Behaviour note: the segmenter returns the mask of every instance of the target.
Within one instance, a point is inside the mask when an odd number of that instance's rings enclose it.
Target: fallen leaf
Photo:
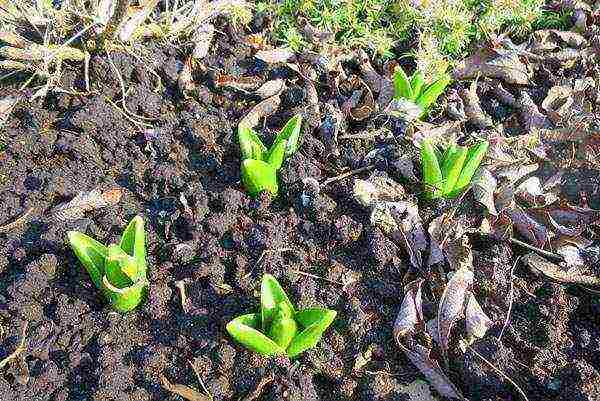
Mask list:
[[[358,371],[365,367],[371,360],[373,351],[373,346],[369,346],[363,353],[359,353],[355,359],[353,367],[353,371]]]
[[[597,271],[585,266],[576,266],[568,268],[564,268],[556,264],[549,261],[535,253],[529,253],[522,258],[532,271],[540,273],[547,278],[560,283],[569,284],[574,284],[600,289],[600,278]]]
[[[189,401],[207,401],[210,399],[197,391],[188,386],[180,384],[173,384],[163,375],[160,376],[161,381],[161,385],[164,389],[185,399]]]
[[[262,50],[258,51],[255,55],[256,58],[268,64],[283,63],[291,62],[295,57],[294,52],[287,48],[274,48],[276,49]]]
[[[181,92],[185,94],[185,93],[195,89],[195,84],[193,80],[192,71],[192,62],[191,57],[188,57],[185,62],[180,72],[179,73],[177,83],[179,88]]]
[[[461,134],[462,136],[461,127],[461,122],[457,121],[450,121],[439,125],[435,125],[422,122],[417,122],[414,124],[416,129],[412,138],[412,142],[416,147],[420,147],[421,140],[428,139],[433,144],[446,148],[450,143],[454,143]]]
[[[87,192],[79,192],[71,201],[58,205],[49,212],[54,220],[73,220],[83,218],[85,213],[90,211],[117,204],[120,200],[124,191],[118,187],[107,191],[102,191],[97,189]]]
[[[258,88],[261,84],[259,77],[233,76],[217,72],[214,79],[214,84],[216,88],[226,87],[245,92],[248,91],[252,91]]]
[[[487,168],[482,168],[478,170],[473,178],[472,184],[472,188],[474,199],[485,207],[486,207],[490,214],[497,216],[498,212],[495,207],[494,194],[497,187],[497,180]]]
[[[481,107],[479,97],[476,90],[477,86],[477,81],[472,81],[468,90],[463,88],[459,93],[464,103],[464,108],[465,114],[469,122],[481,129],[487,129],[492,127],[493,123],[491,117],[485,113]]]
[[[472,56],[458,63],[455,68],[453,74],[454,79],[461,80],[474,79],[479,76],[484,77],[500,79],[509,84],[523,85],[527,85],[531,83],[532,74],[525,64],[521,61],[519,51],[515,50],[516,47],[514,45],[501,48],[497,48],[485,47],[480,49]],[[503,43],[511,42],[507,38]]]
[[[471,339],[482,338],[486,335],[487,331],[493,324],[491,320],[483,311],[480,305],[477,301],[473,293],[470,290],[467,295],[467,302],[465,308],[465,316],[466,332]]]
[[[414,343],[410,349],[399,344],[405,354],[411,361],[421,372],[439,394],[445,397],[450,398],[464,399],[463,395],[459,391],[442,370],[437,362],[430,357],[430,350],[418,344]]]
[[[382,86],[382,82],[384,78],[376,71],[372,65],[369,57],[364,50],[360,49],[356,51],[355,56],[358,63],[360,72],[364,80],[373,93],[380,93]],[[385,103],[386,105],[389,101]]]
[[[432,265],[447,260],[451,270],[456,271],[463,267],[472,268],[473,258],[471,248],[466,233],[465,222],[455,218],[452,212],[446,212],[432,221],[429,225],[428,230],[430,238],[430,253],[428,265]]]
[[[370,218],[372,224],[380,228],[402,246],[409,256],[412,265],[418,268],[422,268],[424,255],[429,246],[422,222],[418,212],[418,207],[413,201],[399,201],[397,202],[376,202],[372,210]]]
[[[512,223],[517,230],[526,240],[528,242],[540,248],[543,248],[549,238],[549,231],[545,226],[533,218],[520,207],[518,205],[513,209],[508,211],[507,213]]]
[[[416,280],[405,286],[405,295],[401,306],[393,327],[394,337],[398,341],[406,335],[415,333],[417,326],[423,324],[422,302],[421,295],[421,287],[424,280]]]
[[[265,99],[253,107],[248,113],[239,123],[250,128],[257,126],[262,118],[269,116],[275,112],[279,106],[281,100],[279,95],[275,95],[266,99]]]
[[[275,80],[270,80],[261,85],[255,92],[255,94],[264,99],[273,96],[277,95],[283,91],[286,87],[285,81],[282,79],[273,79]]]
[[[530,177],[520,184],[516,189],[515,194],[532,206],[539,207],[543,207],[554,203],[559,199],[556,193],[552,192],[550,187],[542,184],[539,178],[534,176],[535,177]]]
[[[385,174],[378,173],[376,172],[371,175],[368,180],[356,179],[354,182],[354,187],[353,194],[358,203],[366,207],[369,207],[380,201],[392,202],[402,200],[407,196],[403,186]]]
[[[473,272],[466,267],[462,267],[454,273],[446,286],[439,303],[437,321],[440,345],[445,355],[448,350],[449,337],[453,325],[463,314],[467,290],[472,286],[473,280]]]
[[[547,54],[554,51],[564,49],[564,47],[570,47],[576,49],[581,49],[588,46],[588,42],[584,37],[576,32],[549,29],[545,30],[538,30],[532,33],[530,41],[527,46],[527,50],[536,54]]]
[[[534,128],[543,128],[543,129],[551,127],[551,122],[545,115],[540,112],[537,106],[533,101],[527,92],[523,91],[517,100],[517,106],[521,120],[527,132],[531,131]]]

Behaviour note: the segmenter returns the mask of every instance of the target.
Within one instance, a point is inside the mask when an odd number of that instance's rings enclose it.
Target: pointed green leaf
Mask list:
[[[413,98],[413,92],[410,83],[409,79],[403,69],[399,66],[397,66],[394,71],[393,78],[394,90],[395,94],[393,98],[398,99],[402,98],[411,99]]]
[[[285,304],[287,309],[293,313],[295,310],[292,304],[284,291],[276,279],[271,274],[264,274],[261,283],[261,320],[262,330],[267,333],[270,326],[281,303]]]
[[[257,329],[260,324],[261,318],[259,314],[247,314],[238,317],[227,324],[226,329],[231,336],[239,343],[251,350],[265,356],[284,355],[286,351],[278,345],[272,340],[259,331]]]
[[[411,77],[410,81],[410,85],[413,93],[412,96],[413,97],[409,100],[415,101],[421,94],[424,87],[424,74],[420,71],[416,70]]]
[[[107,247],[90,237],[80,232],[70,231],[68,235],[69,242],[76,256],[88,272],[92,281],[97,288],[102,288],[102,278],[104,275],[104,270],[105,260],[108,254],[108,250]]]
[[[455,197],[459,195],[464,189],[470,185],[473,176],[484,158],[489,146],[489,141],[483,141],[469,148],[463,168],[457,180],[453,190],[450,196]]]
[[[321,338],[326,329],[327,329],[336,317],[336,311],[318,308],[310,308],[298,312],[295,316],[298,323],[305,328],[293,339],[286,351],[288,356],[292,359],[301,353],[315,346]]]
[[[441,171],[435,151],[430,141],[425,138],[421,143],[420,149],[422,168],[422,173],[425,186],[425,193],[428,198],[433,199],[440,196],[439,190],[441,186],[443,179]]]
[[[116,310],[120,312],[127,312],[132,310],[138,306],[146,294],[148,285],[148,281],[144,278],[138,281],[129,287],[121,288],[114,287],[105,275],[103,278],[103,291],[111,306]]]
[[[277,170],[281,168],[285,155],[287,141],[284,140],[274,144],[269,153],[266,162],[273,167],[274,170]]]
[[[285,302],[279,304],[269,330],[269,337],[277,344],[284,349],[287,348],[297,333],[297,324],[294,318],[294,313],[289,308]]]
[[[133,218],[125,229],[122,236],[120,244],[121,249],[127,254],[134,257],[137,262],[136,270],[137,272],[137,276],[131,278],[135,281],[138,277],[145,276],[147,267],[146,262],[146,248],[145,237],[144,220],[140,215]]]
[[[135,267],[135,262],[134,258],[128,255],[117,245],[113,244],[108,246],[108,254],[105,263],[105,276],[109,283],[113,286],[120,289],[126,288],[132,285],[134,283],[129,276],[123,270],[123,266],[129,266],[133,263]],[[133,272],[134,274],[138,272]]]
[[[242,160],[250,159],[261,160],[265,160],[266,158],[267,149],[262,142],[258,135],[253,129],[242,124],[238,125],[238,140],[240,145],[242,156]]]
[[[443,76],[424,89],[422,94],[417,97],[416,102],[423,109],[425,114],[443,92],[450,83],[451,79],[449,75],[445,74]]]
[[[242,182],[246,190],[251,197],[257,197],[262,191],[267,191],[273,196],[277,196],[278,188],[276,170],[269,164],[260,160],[247,159],[242,162],[241,169],[241,176]]]
[[[288,157],[295,153],[299,146],[300,135],[302,126],[302,115],[298,114],[290,119],[281,130],[275,139],[269,151],[267,159],[271,159],[271,155],[275,152],[278,152],[277,147],[281,146],[281,142],[285,142],[284,148],[285,148],[284,156]],[[280,162],[279,166],[281,166]]]
[[[442,167],[442,173],[444,181],[442,188],[442,196],[446,197],[452,192],[462,170],[467,156],[467,148],[463,146],[457,146],[456,144],[452,144],[444,160]]]

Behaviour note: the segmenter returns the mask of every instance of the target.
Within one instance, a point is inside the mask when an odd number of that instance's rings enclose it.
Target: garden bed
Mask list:
[[[17,95],[19,99],[0,130],[0,140],[7,146],[0,153],[0,359],[9,358],[0,373],[0,400],[182,400],[181,396],[220,400],[417,400],[417,394],[442,399],[400,349],[392,330],[405,295],[404,286],[417,277],[428,280],[423,312],[432,319],[450,264],[414,266],[403,244],[372,222],[369,209],[356,200],[355,180],[391,179],[402,186],[406,197],[415,200],[425,230],[444,213],[453,212],[445,230],[461,223],[473,257],[473,294],[494,325],[462,352],[459,342],[460,324],[453,330],[445,373],[469,400],[521,400],[516,384],[530,400],[600,400],[600,297],[589,288],[551,281],[523,261],[532,250],[479,229],[490,212],[471,191],[458,199],[429,201],[422,198],[418,152],[412,138],[437,128],[475,138],[515,138],[558,126],[542,104],[551,88],[589,77],[593,82],[584,92],[587,119],[595,116],[599,79],[595,68],[598,36],[592,28],[582,36],[586,44],[561,43],[553,50],[576,49],[571,63],[528,47],[517,51],[495,42],[480,47],[513,53],[531,72],[527,86],[509,81],[515,76],[492,76],[483,68],[468,75],[469,60],[428,118],[433,125],[412,124],[385,112],[384,90],[368,79],[384,81],[397,62],[369,57],[359,49],[347,54],[321,53],[330,63],[309,52],[267,62],[256,56],[261,51],[280,57],[254,40],[268,25],[259,14],[246,29],[236,29],[224,18],[215,19],[216,34],[207,55],[191,70],[191,79],[181,76],[189,57],[179,46],[151,43],[139,52],[114,51],[91,55],[88,92],[83,68],[65,68],[58,86],[64,89],[30,101],[34,89],[17,90],[23,81],[4,81],[0,96]],[[337,317],[316,347],[295,359],[260,357],[232,341],[224,326],[236,316],[257,311],[260,280],[265,272],[274,275],[299,307],[321,306],[337,311]],[[146,219],[149,287],[147,302],[126,315],[111,310],[67,244],[67,231],[79,230],[105,243],[116,242],[127,223],[138,213]],[[510,155],[512,165],[540,164],[536,175],[544,182],[559,171],[563,176],[554,191],[562,202],[600,210],[600,164],[594,154],[598,141],[592,124],[589,135],[541,140],[545,158],[533,146]],[[240,151],[237,139],[237,124],[250,113],[259,113],[256,129],[268,144],[289,118],[300,112],[305,119],[300,150],[285,162],[279,174],[279,196],[248,197],[240,181]],[[71,216],[56,212],[60,205],[94,189],[111,201],[106,206]],[[553,253],[551,244],[532,244],[514,221],[514,239]],[[597,242],[598,219],[594,216],[579,236]],[[464,93],[475,82],[481,109],[473,111]],[[263,84],[277,79],[282,89],[261,98]],[[277,96],[276,107],[257,111],[255,105]],[[453,112],[458,98],[466,111],[463,122]],[[599,275],[597,259],[587,267]],[[549,121],[539,125],[533,110]],[[483,165],[496,168],[491,156]],[[513,146],[494,150],[517,152]],[[415,65],[401,60],[405,69]]]

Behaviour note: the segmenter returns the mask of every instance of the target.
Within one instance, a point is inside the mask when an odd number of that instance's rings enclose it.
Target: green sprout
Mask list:
[[[68,233],[69,242],[74,252],[89,274],[95,286],[103,292],[112,307],[116,310],[122,312],[127,312],[138,306],[147,291],[148,283],[146,275],[147,268],[146,261],[146,252],[144,222],[141,216],[136,216],[125,229],[119,244],[104,245],[83,233],[72,231]]]
[[[261,309],[259,313],[241,315],[227,324],[226,328],[229,333],[236,341],[250,349],[264,356],[286,355],[290,358],[294,358],[306,350],[314,347],[318,342],[325,331],[336,317],[336,311],[322,308],[312,308],[296,311],[281,286],[272,275],[264,274],[261,285]]]
[[[439,151],[429,140],[425,139],[421,143],[420,151],[421,155],[423,177],[425,185],[425,191],[427,198],[431,199],[440,198],[454,198],[461,194],[470,184],[472,178],[482,161],[490,144],[486,140],[469,147],[460,146],[453,142],[442,155]]]
[[[240,146],[242,155],[241,176],[242,182],[250,196],[255,197],[262,192],[265,191],[274,196],[278,194],[277,172],[281,167],[285,158],[294,154],[298,150],[302,121],[302,115],[295,115],[286,124],[279,133],[272,145],[268,150],[262,142],[257,133],[251,128],[243,124],[238,125],[238,139]]]
[[[394,99],[398,101],[403,101],[417,106],[419,113],[418,118],[423,117],[450,83],[452,78],[447,74],[441,74],[434,79],[432,83],[426,84],[424,74],[418,70],[409,78],[401,67],[397,66],[393,74],[394,92],[395,92]]]

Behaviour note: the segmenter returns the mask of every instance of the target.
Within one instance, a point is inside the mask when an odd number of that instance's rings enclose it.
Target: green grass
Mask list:
[[[302,33],[303,18],[319,29],[333,32],[337,45],[347,48],[362,47],[384,58],[398,57],[404,54],[395,54],[395,47],[399,52],[412,54],[419,63],[428,65],[426,70],[438,72],[445,69],[451,61],[465,56],[473,45],[492,34],[507,33],[516,40],[523,40],[532,29],[552,28],[563,29],[568,27],[570,15],[557,13],[547,9],[545,0],[422,0],[413,2],[421,4],[417,7],[412,6],[410,0],[262,0],[257,3],[257,10],[273,14],[275,35],[280,42],[298,51],[310,45]]]

